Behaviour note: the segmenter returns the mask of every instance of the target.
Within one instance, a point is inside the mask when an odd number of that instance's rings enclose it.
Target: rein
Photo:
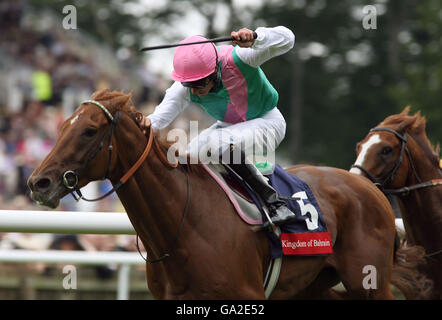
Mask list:
[[[379,179],[384,180],[380,183],[376,181],[378,180],[366,169],[359,165],[354,164],[350,167],[359,169],[366,174],[369,179],[378,187],[379,187],[384,194],[388,194],[404,196],[408,195],[410,191],[423,188],[440,185],[442,184],[442,179],[434,179],[429,181],[423,182],[417,173],[413,160],[407,147],[407,134],[401,135],[396,131],[392,129],[388,128],[373,128],[368,132],[386,131],[394,134],[401,142],[401,151],[393,169],[383,177]],[[401,188],[395,189],[385,189],[385,185],[386,185],[388,181],[392,181],[401,165],[405,154],[407,155],[414,175],[419,183],[411,186],[406,186]]]
[[[119,112],[117,112],[115,117],[101,104],[99,102],[92,100],[87,100],[81,103],[84,104],[91,103],[103,110],[106,116],[110,121],[110,126],[108,130],[104,135],[99,145],[91,155],[80,168],[66,171],[63,175],[63,183],[66,188],[73,191],[71,193],[75,200],[78,201],[81,199],[91,202],[102,200],[120,188],[138,169],[148,156],[153,145],[155,150],[163,164],[174,169],[178,166],[178,161],[174,164],[170,164],[165,156],[162,152],[154,136],[152,126],[150,128],[150,132],[148,142],[142,154],[135,164],[125,173],[113,187],[112,189],[105,194],[95,199],[88,199],[83,196],[78,186],[79,179],[79,175],[98,154],[101,150],[107,137],[110,136],[109,148],[109,156],[108,165],[105,176],[103,180],[107,178],[110,168],[112,158],[113,142],[113,133],[119,116]]]
[[[136,246],[139,253],[145,262],[151,263],[155,263],[160,262],[167,258],[168,258],[175,248],[176,244],[181,233],[183,228],[185,219],[187,215],[189,209],[191,196],[191,190],[189,177],[187,173],[186,172],[187,192],[187,198],[180,225],[173,241],[169,248],[168,253],[163,254],[160,258],[156,259],[148,259],[143,256],[139,247],[138,239],[138,235],[137,233],[136,240]]]
[[[107,137],[110,136],[109,148],[109,156],[108,165],[104,179],[107,177],[109,172],[112,158],[113,142],[113,135],[119,114],[118,110],[115,117],[101,104],[99,102],[92,100],[87,100],[81,103],[84,104],[91,103],[101,108],[110,122],[110,126],[108,130],[104,135],[98,146],[91,155],[79,169],[64,171],[63,178],[63,183],[66,188],[72,190],[71,194],[77,202],[81,199],[92,202],[102,200],[117,190],[131,178],[148,156],[153,146],[162,163],[166,166],[171,168],[175,168],[179,165],[177,160],[174,164],[171,164],[163,153],[157,141],[154,137],[152,126],[150,126],[150,132],[147,144],[139,159],[133,165],[106,194],[94,199],[88,199],[83,196],[78,186],[79,179],[79,175],[98,154],[101,150]],[[187,198],[180,225],[177,233],[168,252],[159,258],[151,260],[143,257],[139,248],[138,241],[138,233],[136,237],[136,244],[138,251],[143,259],[147,262],[154,263],[162,261],[166,258],[168,258],[174,249],[183,227],[185,219],[189,210],[191,195],[190,181],[187,173],[186,172],[187,188]]]

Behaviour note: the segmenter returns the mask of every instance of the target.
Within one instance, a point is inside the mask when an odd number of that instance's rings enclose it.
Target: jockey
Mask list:
[[[217,47],[214,43],[209,43],[181,46],[176,50],[173,61],[174,69],[170,77],[175,81],[166,92],[165,97],[152,113],[143,119],[141,126],[144,132],[150,124],[155,131],[164,128],[174,120],[178,114],[191,104],[199,105],[211,116],[217,120],[215,124],[201,132],[188,146],[187,152],[191,156],[217,152],[222,160],[233,158],[233,150],[240,149],[241,161],[233,161],[227,165],[248,183],[253,190],[259,194],[269,209],[272,224],[280,225],[295,217],[264,177],[246,157],[254,151],[243,147],[260,144],[261,150],[274,151],[284,138],[286,129],[286,122],[277,107],[278,93],[268,80],[259,66],[273,57],[286,53],[294,46],[295,36],[289,29],[279,26],[272,28],[256,28],[257,39],[254,39],[253,31],[245,28],[231,34],[238,46],[226,45]],[[202,41],[207,39],[200,36],[192,36],[179,43]],[[265,137],[257,138],[256,131],[265,132]]]

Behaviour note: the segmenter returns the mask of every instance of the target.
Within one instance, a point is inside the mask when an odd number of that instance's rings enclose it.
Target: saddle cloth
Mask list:
[[[312,256],[332,254],[332,246],[331,239],[320,209],[312,192],[307,184],[299,178],[288,173],[276,163],[267,172],[263,172],[264,176],[269,179],[269,183],[281,196],[297,198],[296,200],[284,200],[291,211],[295,213],[296,219],[279,227],[280,232],[267,231],[270,245],[271,258],[275,259],[287,255],[305,255]],[[236,211],[245,223],[252,225],[262,225],[266,218],[266,208],[262,201],[239,176],[227,170],[223,165],[210,164],[203,166],[222,188],[234,206]],[[263,167],[257,163],[258,168]]]

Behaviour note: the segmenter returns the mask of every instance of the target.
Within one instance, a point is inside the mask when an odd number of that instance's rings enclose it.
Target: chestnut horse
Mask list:
[[[377,184],[384,193],[397,196],[406,231],[407,242],[425,247],[427,264],[424,268],[427,275],[433,282],[434,289],[431,298],[442,299],[442,174],[439,157],[439,147],[435,151],[425,133],[426,121],[419,112],[413,115],[408,115],[410,107],[406,107],[400,114],[391,115],[375,127],[362,141],[358,143],[356,148],[357,160],[350,171],[356,173],[364,175]]]
[[[62,126],[55,146],[29,178],[28,183],[33,199],[41,204],[54,208],[58,206],[60,198],[94,180],[109,178],[151,260],[146,263],[148,287],[156,299],[265,299],[263,282],[269,261],[269,243],[265,232],[253,229],[238,217],[232,204],[220,187],[201,165],[178,164],[174,166],[167,161],[165,145],[158,142],[152,131],[144,136],[138,125],[142,114],[133,107],[130,95],[105,89],[95,93],[89,101],[82,104]],[[333,243],[333,254],[329,256],[284,256],[278,283],[270,297],[276,299],[322,297],[335,293],[328,289],[342,281],[350,298],[394,299],[389,284],[396,279],[405,283],[410,279],[395,271],[395,225],[392,209],[382,192],[367,180],[340,169],[309,166],[298,166],[287,169],[308,183],[314,194],[321,209]],[[375,266],[375,287],[364,288],[364,266]],[[416,284],[408,283],[413,291]]]

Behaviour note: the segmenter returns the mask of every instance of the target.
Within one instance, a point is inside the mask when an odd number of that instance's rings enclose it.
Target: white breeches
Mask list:
[[[260,118],[258,118],[235,124],[218,121],[208,128],[204,130],[188,144],[187,152],[195,160],[198,156],[200,161],[204,163],[213,162],[218,163],[219,155],[223,154],[232,144],[237,148],[241,148],[247,156],[252,155],[265,155],[274,161],[274,152],[285,136],[286,130],[286,122],[279,109],[275,107]],[[207,151],[210,151],[211,156],[207,158]]]

